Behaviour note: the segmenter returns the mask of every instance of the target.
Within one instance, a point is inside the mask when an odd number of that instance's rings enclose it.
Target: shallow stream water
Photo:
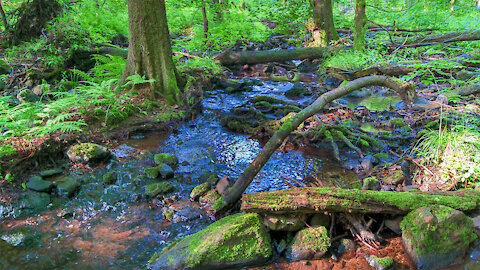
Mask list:
[[[123,142],[111,149],[114,158],[106,164],[93,168],[72,167],[64,173],[79,180],[82,184],[75,196],[69,199],[55,199],[45,212],[32,214],[24,213],[17,216],[16,208],[10,214],[15,217],[6,218],[0,222],[0,269],[143,269],[152,254],[160,250],[177,237],[198,232],[213,221],[199,205],[188,202],[188,195],[193,188],[200,183],[198,179],[207,172],[212,172],[221,177],[228,176],[233,179],[243,171],[261,150],[262,145],[255,139],[228,131],[221,126],[218,117],[229,109],[243,104],[255,95],[267,95],[286,100],[284,92],[292,87],[292,82],[266,82],[260,86],[254,86],[252,91],[229,94],[221,90],[209,91],[203,101],[204,113],[193,120],[179,126],[169,134],[157,133],[144,134]],[[333,159],[328,149],[309,149],[308,153],[293,151],[275,153],[247,190],[246,193],[289,188],[281,177],[304,181],[309,174],[322,175],[326,174],[333,175],[331,185],[344,186],[345,175],[353,176]],[[178,156],[180,163],[174,179],[170,181],[176,190],[175,194],[166,198],[146,201],[143,197],[145,187],[154,181],[146,177],[144,169],[153,165],[153,156],[144,149],[154,153],[165,152],[172,153]],[[102,175],[112,170],[117,172],[118,178],[115,184],[106,186],[102,183]],[[166,220],[163,213],[167,207],[176,209],[175,223]],[[308,105],[313,97],[291,101],[299,105]]]

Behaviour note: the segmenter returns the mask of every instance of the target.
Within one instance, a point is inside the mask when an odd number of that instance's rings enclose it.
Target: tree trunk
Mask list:
[[[137,75],[145,76],[146,79],[155,79],[147,93],[152,97],[164,97],[169,104],[176,104],[181,103],[179,88],[177,83],[176,74],[176,69],[173,62],[169,32],[167,22],[165,4],[164,0],[128,0],[129,26],[129,41],[128,56],[123,78],[124,81],[128,76]]]
[[[243,195],[242,200],[241,210],[245,212],[268,213],[282,214],[283,213],[307,213],[330,212],[363,213],[405,214],[417,208],[434,205],[444,205],[458,210],[465,211],[477,209],[480,205],[480,193],[476,191],[467,191],[422,193],[404,192],[371,191],[353,190],[319,187],[313,188],[296,188],[285,190],[254,193]]]
[[[355,34],[354,37],[354,50],[357,51],[364,51],[365,47],[365,35],[366,15],[365,11],[366,1],[364,0],[356,0],[355,12],[354,23]]]
[[[205,5],[202,8],[203,22],[203,26],[204,32],[205,44],[207,41],[208,37],[208,33],[209,27],[208,22],[207,13]]]
[[[431,45],[447,43],[463,41],[473,41],[480,40],[480,30],[475,30],[471,31],[459,31],[447,33],[428,36],[418,36],[406,39],[398,38],[394,39],[395,45],[399,47],[414,47],[429,46]]]
[[[360,88],[375,85],[384,86],[395,90],[402,98],[407,107],[415,95],[415,90],[413,84],[409,84],[398,80],[391,79],[385,76],[370,76],[355,80],[348,84],[335,89],[322,95],[310,105],[301,111],[292,118],[284,123],[278,131],[277,130],[254,160],[237,179],[232,188],[221,198],[215,203],[214,207],[217,213],[220,214],[239,200],[244,192],[257,174],[263,167],[272,155],[292,131],[296,130],[301,123],[321,110],[325,105],[338,98]]]
[[[338,40],[339,36],[335,28],[333,16],[333,11],[332,0],[311,0],[310,2],[313,8],[313,18],[316,28],[316,38],[314,32],[315,41],[318,42],[318,45],[324,47],[329,45],[331,41]]]
[[[9,30],[9,26],[7,21],[5,13],[1,3],[1,0],[0,1],[0,14],[5,30]]]
[[[323,58],[336,50],[340,50],[340,48],[322,47],[310,47],[306,48],[300,48],[279,50],[257,51],[243,51],[225,52],[218,55],[216,59],[220,61],[224,65],[235,65],[254,64],[270,62],[280,62],[292,60],[300,60],[310,58],[314,59],[319,58]]]

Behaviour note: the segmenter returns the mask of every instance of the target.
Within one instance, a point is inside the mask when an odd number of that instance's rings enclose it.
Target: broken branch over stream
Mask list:
[[[301,188],[245,194],[242,198],[241,210],[247,212],[278,214],[285,213],[304,213],[308,214],[322,212],[364,213],[399,214],[405,214],[415,209],[427,206],[438,205],[444,205],[462,211],[467,211],[477,209],[480,205],[480,193],[476,191],[434,192],[419,193],[409,192],[373,191],[369,191],[350,189],[343,189],[320,187],[314,187],[310,188]]]
[[[317,113],[326,105],[332,101],[361,88],[374,85],[387,87],[392,89],[397,92],[402,99],[405,105],[408,106],[415,95],[415,91],[413,83],[409,83],[384,76],[367,76],[353,81],[348,84],[339,87],[322,95],[310,105],[301,111],[292,118],[283,123],[280,129],[276,131],[254,160],[238,178],[232,188],[229,189],[226,194],[217,201],[214,206],[217,215],[221,213],[237,202],[258,173],[264,166],[271,156],[289,135],[293,131],[297,129],[300,124],[310,117]]]

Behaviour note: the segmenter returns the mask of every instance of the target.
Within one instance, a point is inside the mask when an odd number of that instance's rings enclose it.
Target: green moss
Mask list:
[[[100,151],[98,145],[91,143],[83,143],[73,146],[73,150],[72,150],[75,156],[81,156],[83,155],[89,158],[96,156]]]
[[[158,195],[165,194],[172,192],[174,189],[174,188],[170,183],[166,182],[162,182],[158,183],[155,183],[150,185],[145,188],[145,195],[152,197],[154,197]]]
[[[384,269],[391,267],[394,262],[392,258],[388,256],[386,256],[382,258],[380,258],[374,255],[372,255],[371,258],[373,258],[378,264],[380,266]]]
[[[369,110],[372,111],[383,111],[391,109],[389,108],[395,106],[393,105],[401,101],[401,98],[397,96],[388,96],[384,97],[372,96],[363,100],[359,103],[355,105],[356,104],[349,105],[349,107],[364,106]]]
[[[319,227],[306,228],[298,232],[297,237],[302,240],[298,244],[302,246],[302,250],[303,249],[318,251],[323,251],[323,252],[327,251],[331,244],[330,239],[328,235],[327,229],[323,226],[317,226]]]
[[[408,234],[417,255],[424,255],[445,254],[449,252],[457,250],[462,247],[467,246],[477,238],[477,235],[474,233],[473,220],[462,213],[452,214],[453,209],[442,205],[433,205],[426,208],[418,209],[409,213],[400,224],[403,233]],[[457,240],[452,243],[452,239]]]
[[[389,120],[389,125],[395,127],[399,127],[405,125],[405,123],[402,118],[394,118]]]
[[[411,132],[412,130],[412,128],[408,126],[402,126],[401,129],[406,132]]]
[[[167,153],[159,153],[161,154],[156,154],[154,157],[154,162],[157,164],[166,164],[173,168],[177,168],[175,167],[177,166],[179,161],[178,160],[177,156]]]
[[[215,202],[212,207],[214,210],[218,210],[224,207],[226,204],[224,200],[224,196],[222,195],[221,194],[220,198],[218,198]]]
[[[268,96],[257,96],[253,98],[252,97],[251,102],[254,104],[258,102],[263,102],[261,101],[268,102],[270,104],[284,104],[284,102],[282,100],[278,99]]]
[[[286,121],[282,124],[282,125],[280,129],[282,130],[293,131],[292,122],[292,120],[290,119]]]
[[[208,191],[211,189],[211,184],[210,182],[206,182],[197,186],[192,190],[190,194],[190,198],[194,200],[203,195]]]
[[[376,153],[378,154],[374,154],[373,157],[374,157],[381,160],[388,160],[389,156],[388,154],[384,153]]]

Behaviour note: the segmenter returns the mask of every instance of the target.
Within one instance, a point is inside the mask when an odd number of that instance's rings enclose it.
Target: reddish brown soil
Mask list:
[[[364,256],[375,255],[378,257],[391,256],[394,260],[396,270],[416,269],[414,264],[409,258],[401,242],[401,237],[397,237],[386,240],[389,242],[379,250],[373,250],[365,246],[360,246],[354,251],[347,252],[336,261],[330,258],[326,258],[319,260],[291,261],[282,258],[275,263],[260,267],[249,268],[247,269],[254,270],[285,269],[286,270],[308,269],[329,270],[338,270],[343,269],[348,270],[371,269],[375,269],[369,265]]]

